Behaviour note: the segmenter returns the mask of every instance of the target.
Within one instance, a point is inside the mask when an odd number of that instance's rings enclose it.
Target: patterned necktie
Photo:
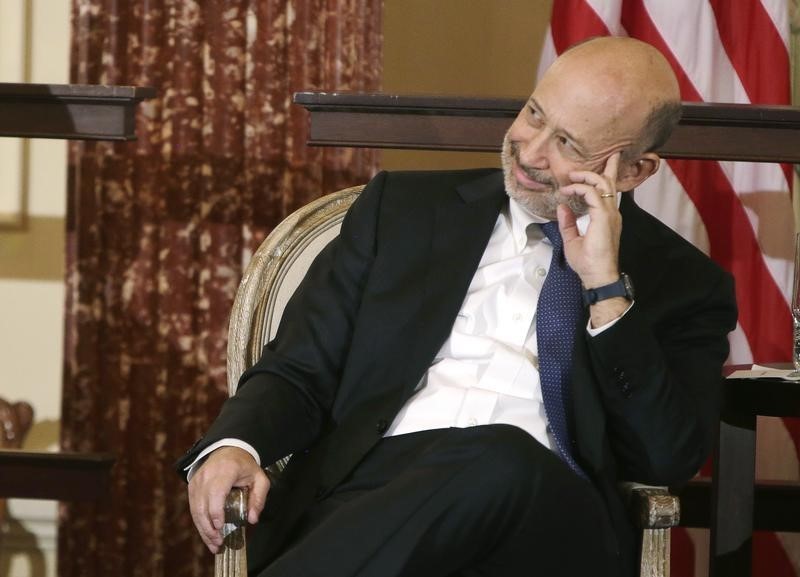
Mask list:
[[[540,225],[553,247],[551,264],[539,297],[536,316],[536,326],[541,386],[546,414],[560,454],[567,464],[580,475],[585,475],[573,458],[571,437],[568,422],[571,411],[571,369],[575,334],[582,307],[580,279],[567,263],[564,256],[563,245],[557,222],[551,221]]]

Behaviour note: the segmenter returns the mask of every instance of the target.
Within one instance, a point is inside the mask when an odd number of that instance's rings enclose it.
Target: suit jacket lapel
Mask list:
[[[442,199],[437,205],[433,228],[432,250],[428,258],[425,276],[421,318],[426,330],[421,331],[409,357],[407,382],[416,384],[430,365],[435,355],[449,335],[456,317],[495,225],[499,213],[506,200],[502,172],[498,171],[460,186]]]

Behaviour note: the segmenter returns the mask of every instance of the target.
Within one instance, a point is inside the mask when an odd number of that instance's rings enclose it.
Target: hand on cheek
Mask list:
[[[568,175],[573,183],[561,188],[561,193],[566,196],[577,195],[583,198],[588,210],[589,224],[583,237],[579,233],[576,216],[568,206],[561,204],[558,208],[559,227],[564,240],[565,254],[568,262],[578,275],[586,288],[598,287],[615,281],[619,278],[618,257],[620,236],[622,223],[617,204],[616,182],[620,159],[620,153],[616,152],[607,161],[602,174],[589,171],[573,171]]]

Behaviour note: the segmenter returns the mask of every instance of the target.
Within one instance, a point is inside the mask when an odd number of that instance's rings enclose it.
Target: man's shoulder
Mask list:
[[[441,194],[458,188],[463,185],[487,179],[495,179],[500,175],[500,170],[496,168],[474,168],[476,169],[403,171],[384,171],[378,174],[374,180],[380,180],[384,192],[391,194],[413,194],[432,195]]]
[[[632,199],[627,199],[620,207],[623,218],[623,235],[621,241],[621,260],[641,262],[647,268],[656,267],[662,271],[670,271],[673,275],[687,277],[712,275],[713,276],[730,276],[706,254],[656,217],[635,204]]]

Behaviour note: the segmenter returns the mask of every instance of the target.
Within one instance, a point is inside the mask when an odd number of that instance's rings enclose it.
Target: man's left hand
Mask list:
[[[620,276],[618,261],[622,220],[618,207],[616,184],[621,154],[617,151],[607,161],[602,174],[589,171],[573,171],[568,175],[574,183],[561,188],[560,193],[566,196],[577,195],[582,197],[588,208],[589,224],[584,236],[580,235],[577,226],[577,217],[566,204],[559,204],[557,212],[560,230],[563,240],[566,260],[580,278],[584,288],[595,288],[615,282]],[[620,297],[598,302],[591,307],[591,323],[595,328],[621,316],[630,304],[626,299]]]

